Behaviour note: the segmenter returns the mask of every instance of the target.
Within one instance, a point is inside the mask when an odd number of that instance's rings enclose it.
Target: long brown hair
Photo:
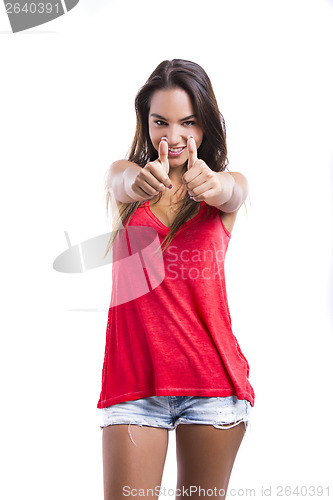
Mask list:
[[[201,66],[193,62],[181,59],[164,60],[159,64],[138,92],[135,99],[136,123],[136,132],[130,149],[125,158],[142,167],[158,158],[158,153],[150,140],[148,120],[152,95],[156,91],[177,88],[185,90],[189,96],[199,124],[203,131],[203,139],[198,151],[198,158],[203,160],[213,171],[220,172],[224,171],[228,165],[225,121],[219,110],[215,95],[209,77]],[[165,244],[164,251],[171,242],[177,230],[197,210],[198,202],[191,200],[187,189],[177,215],[161,245]],[[119,229],[127,226],[136,209],[143,204],[146,200],[129,203],[117,202],[119,213],[118,221],[114,224],[113,231],[108,244],[106,255],[111,247]],[[105,183],[107,214],[111,198],[109,186]],[[182,175],[187,170],[187,160],[182,169]],[[157,203],[160,199],[163,192],[159,192]],[[128,216],[128,221],[123,225]]]

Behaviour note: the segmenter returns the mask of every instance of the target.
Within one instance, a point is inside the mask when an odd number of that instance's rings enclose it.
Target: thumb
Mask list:
[[[159,159],[163,167],[165,168],[167,174],[169,171],[168,151],[168,145],[167,138],[165,138],[163,137],[160,142],[159,145],[159,152],[158,150],[159,155]]]
[[[198,159],[197,154],[197,150],[195,141],[193,137],[194,136],[188,136],[187,144],[188,152],[188,164],[187,169],[191,168],[194,164],[197,159]]]

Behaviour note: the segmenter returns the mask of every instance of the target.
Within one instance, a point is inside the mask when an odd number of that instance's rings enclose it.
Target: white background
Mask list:
[[[196,61],[208,72],[226,122],[230,170],[242,172],[249,180],[250,196],[239,213],[228,250],[226,266],[228,296],[234,332],[250,365],[250,380],[256,395],[252,427],[240,446],[228,490],[254,488],[257,498],[262,496],[262,485],[274,498],[278,486],[329,486],[332,495],[332,268],[332,142],[332,80],[333,2],[321,0],[235,1],[114,0],[94,2],[82,1],[68,14],[37,28],[13,34],[3,10],[0,17],[1,87],[0,97],[1,213],[2,238],[1,251],[1,450],[4,460],[1,472],[1,499],[102,499],[102,435],[97,404],[100,391],[107,316],[111,290],[110,265],[81,274],[62,274],[52,268],[53,261],[67,246],[64,231],[68,231],[72,245],[111,230],[105,211],[104,176],[111,161],[125,157],[135,131],[134,97],[155,67],[165,59],[181,58]],[[162,485],[168,488],[176,487],[175,433],[171,431],[168,455]]]

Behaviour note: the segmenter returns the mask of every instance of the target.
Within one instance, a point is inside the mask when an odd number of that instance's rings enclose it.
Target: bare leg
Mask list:
[[[127,424],[115,424],[103,428],[103,437],[102,441],[103,449],[103,466],[104,500],[116,500],[136,498],[144,498],[138,490],[151,488],[154,492],[144,493],[147,498],[158,498],[158,494],[155,494],[155,488],[161,484],[168,445],[168,429],[148,426],[140,426],[131,424],[130,431],[133,441],[130,438]],[[127,493],[134,488],[138,491],[132,496]]]
[[[219,499],[225,498],[233,465],[239,448],[246,431],[245,424],[241,423],[229,429],[218,429],[211,425],[191,424],[179,424],[176,429],[177,471],[177,488],[188,488],[188,497],[186,494],[177,496],[177,500],[182,498],[201,499],[205,496],[204,491],[199,497],[199,486],[206,490],[206,498],[208,495],[207,490],[212,489],[210,498]],[[194,490],[193,486],[197,486],[197,492]],[[192,484],[192,491],[190,495],[190,487]]]

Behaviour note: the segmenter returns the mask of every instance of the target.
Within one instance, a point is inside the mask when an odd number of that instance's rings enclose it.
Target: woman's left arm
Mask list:
[[[187,170],[182,177],[189,194],[195,201],[199,202],[203,200],[208,204],[214,206],[220,210],[227,213],[236,212],[247,198],[249,189],[247,180],[245,176],[238,172],[215,172],[202,160],[197,158],[197,153],[196,144],[192,136],[189,136],[187,143],[188,152],[189,156],[188,161]]]
[[[222,194],[221,198],[227,200],[217,207],[221,211],[229,213],[237,211],[247,198],[249,190],[248,182],[246,178],[242,173],[238,172],[215,172],[216,175],[221,184]]]

